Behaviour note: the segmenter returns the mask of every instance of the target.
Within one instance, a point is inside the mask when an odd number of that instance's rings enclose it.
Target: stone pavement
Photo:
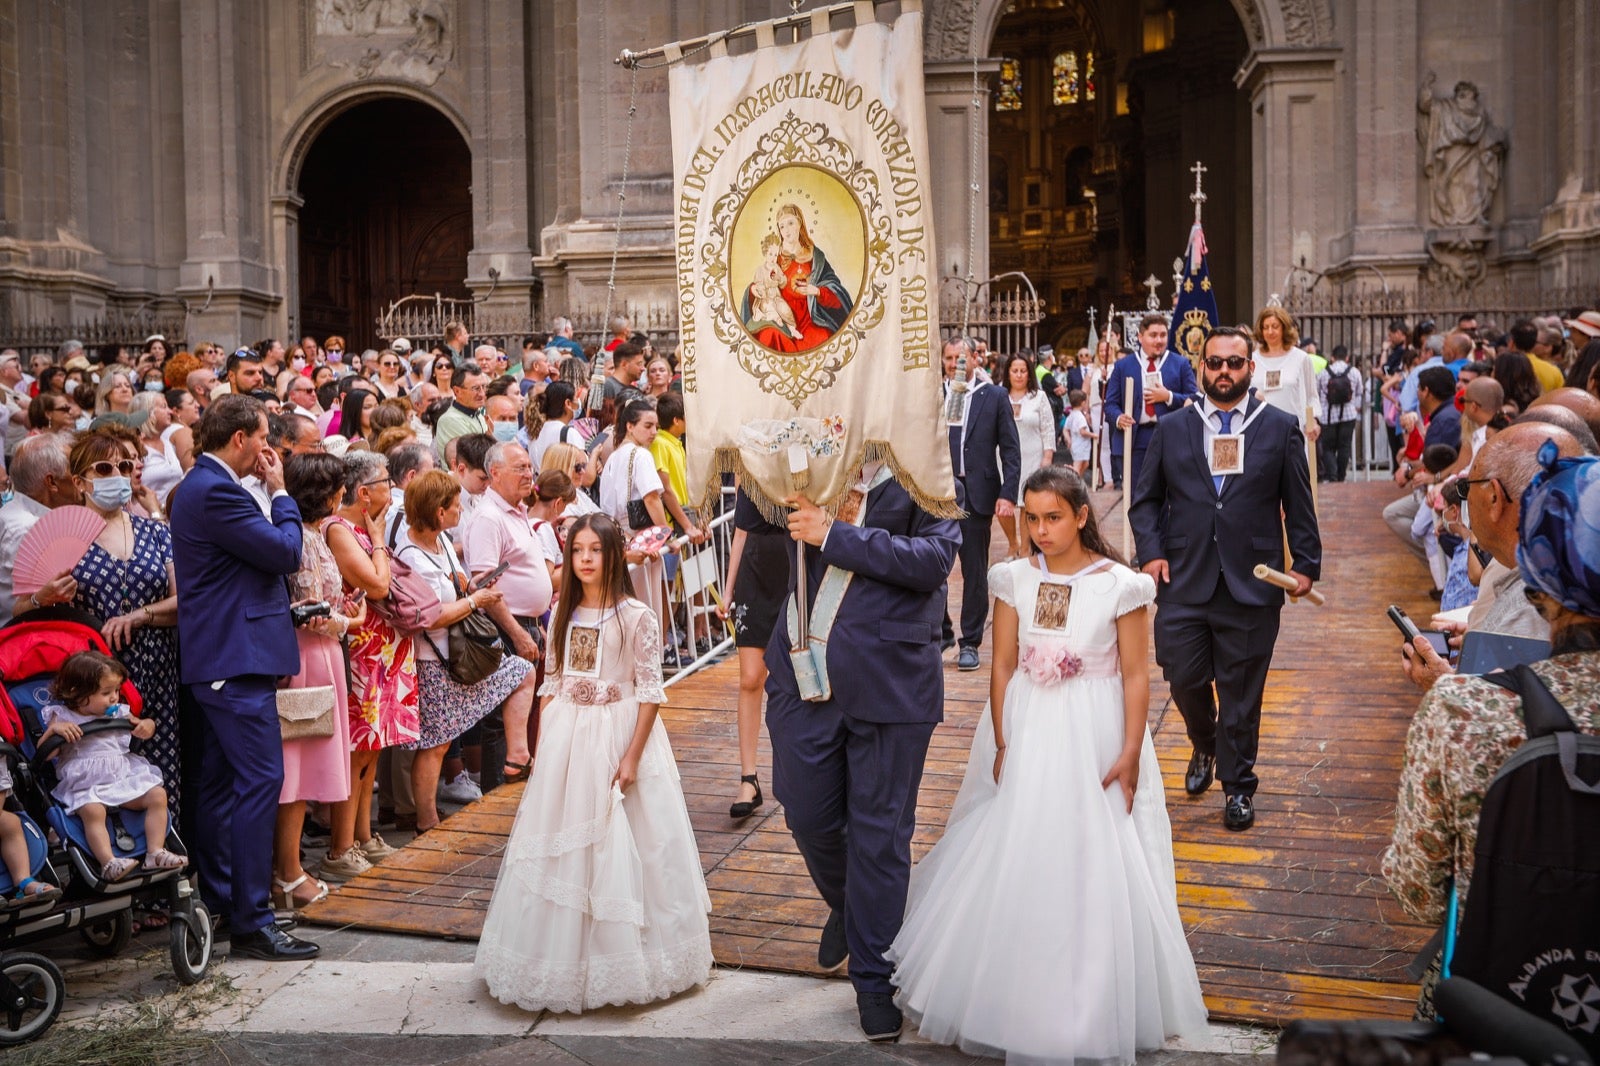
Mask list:
[[[161,1062],[250,1066],[451,1064],[455,1066],[495,1066],[534,1063],[648,1066],[672,1064],[825,1063],[834,1066],[986,1062],[908,1034],[898,1045],[869,1045],[859,1035],[848,981],[719,969],[709,985],[658,1005],[600,1010],[580,1016],[532,1014],[494,1002],[470,973],[475,944],[309,927],[296,931],[324,945],[322,958],[299,965],[218,958],[208,979],[190,990],[178,987],[167,960],[165,931],[144,932],[117,960],[95,960],[74,934],[35,947],[66,971],[68,999],[61,1018],[44,1040],[6,1057],[22,1066],[75,1062],[81,1055],[74,1042],[113,1032],[123,1051],[93,1061],[110,1064]],[[1148,1066],[1259,1066],[1273,1050],[1275,1033],[1235,1026],[1214,1026],[1203,1039],[1139,1057]]]

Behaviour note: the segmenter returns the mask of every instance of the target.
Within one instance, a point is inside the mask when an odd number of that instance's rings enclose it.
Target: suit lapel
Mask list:
[[[1203,417],[1197,405],[1193,415],[1180,413],[1168,417],[1181,419],[1185,424],[1184,431],[1190,443],[1190,451],[1194,459],[1197,473],[1205,485],[1212,490],[1212,496],[1216,498],[1216,488],[1210,472],[1206,451]]]

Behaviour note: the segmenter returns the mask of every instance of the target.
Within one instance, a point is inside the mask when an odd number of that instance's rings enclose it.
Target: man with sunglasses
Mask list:
[[[1158,421],[1178,412],[1189,403],[1200,399],[1193,369],[1186,358],[1168,350],[1168,322],[1164,315],[1150,314],[1141,319],[1138,335],[1140,350],[1118,359],[1108,377],[1105,392],[1105,418],[1116,427],[1111,435],[1114,483],[1130,495],[1139,482],[1142,466]],[[1124,430],[1133,426],[1132,484],[1123,485]],[[1126,381],[1134,383],[1132,407],[1124,411]]]
[[[1226,790],[1224,826],[1241,831],[1253,825],[1260,710],[1285,592],[1252,576],[1256,564],[1283,571],[1286,530],[1298,596],[1306,594],[1320,574],[1321,545],[1313,503],[1305,441],[1298,419],[1250,394],[1253,365],[1249,335],[1233,327],[1218,327],[1208,336],[1203,349],[1201,382],[1204,399],[1190,411],[1161,421],[1154,429],[1129,512],[1143,571],[1157,581],[1156,653],[1194,746],[1184,782],[1189,795],[1200,795],[1218,777]]]

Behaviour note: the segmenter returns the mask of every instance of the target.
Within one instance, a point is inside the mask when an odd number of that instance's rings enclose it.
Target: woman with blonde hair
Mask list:
[[[563,512],[562,517],[576,517],[596,512],[600,509],[587,491],[594,483],[597,471],[593,460],[581,449],[573,445],[559,442],[551,444],[545,449],[540,466],[541,472],[558,471],[567,475],[577,490],[575,498]]]
[[[1258,313],[1253,330],[1257,345],[1252,387],[1263,400],[1296,417],[1308,440],[1315,441],[1320,431],[1315,412],[1318,404],[1315,368],[1308,353],[1299,347],[1299,333],[1292,317],[1282,306],[1267,306]]]

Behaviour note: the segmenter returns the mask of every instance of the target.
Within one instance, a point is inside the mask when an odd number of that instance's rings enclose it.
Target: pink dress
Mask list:
[[[365,621],[358,627],[352,627],[347,636],[353,686],[349,699],[349,724],[352,750],[377,750],[416,741],[420,736],[417,669],[412,638],[399,635],[381,615],[369,607]],[[353,534],[361,548],[370,555],[373,547],[367,531],[340,517],[330,518],[323,528],[340,523]],[[343,592],[353,594],[354,588],[346,585]]]
[[[301,801],[342,802],[350,798],[350,737],[345,664],[339,641],[304,628],[295,629],[301,657],[301,671],[285,686],[291,688],[332,686],[335,692],[334,733],[329,737],[303,738],[283,742],[284,775],[279,804]],[[302,566],[291,582],[292,600],[318,599],[332,604],[337,617],[343,609],[342,581],[334,559],[321,533],[306,529],[303,534]]]

